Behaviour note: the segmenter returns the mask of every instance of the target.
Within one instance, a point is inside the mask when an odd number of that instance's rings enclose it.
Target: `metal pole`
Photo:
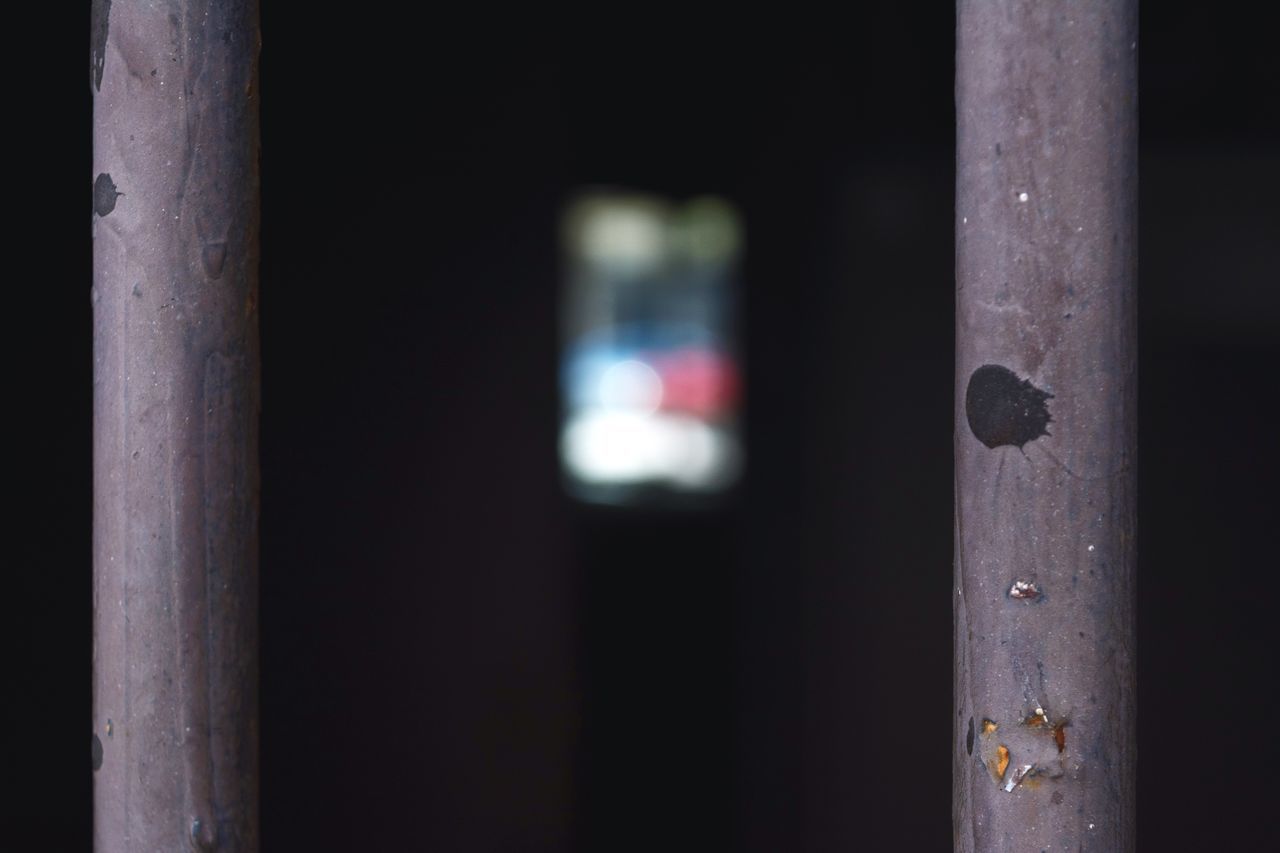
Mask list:
[[[1136,360],[1137,0],[961,0],[958,4],[957,93],[957,304],[954,825],[957,851],[1132,850],[1135,845],[1134,577]]]
[[[257,760],[258,278],[258,13],[256,0],[96,0],[93,9],[91,84],[94,92],[93,217],[94,285],[94,661],[93,736],[95,848],[100,851],[205,849],[256,850],[258,841]]]

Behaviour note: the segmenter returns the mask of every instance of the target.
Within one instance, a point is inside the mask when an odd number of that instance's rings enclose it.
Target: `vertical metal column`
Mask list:
[[[957,60],[957,308],[954,819],[955,849],[965,851],[1130,850],[1134,849],[1134,580],[1136,360],[1137,0],[959,0]]]
[[[96,0],[93,8],[91,84],[94,92],[93,217],[94,267],[94,661],[93,734],[95,846],[97,850],[257,850],[257,574],[259,358],[258,335],[258,13],[256,0]]]

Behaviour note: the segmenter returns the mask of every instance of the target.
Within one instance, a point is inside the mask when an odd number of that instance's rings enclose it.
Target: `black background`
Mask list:
[[[950,844],[954,16],[947,5],[868,4],[826,21],[787,6],[748,20],[740,9],[707,22],[657,7],[602,7],[556,20],[514,19],[495,8],[466,21],[364,4],[337,15],[269,1],[262,16],[262,837],[266,850],[943,850]],[[1272,706],[1277,450],[1274,404],[1280,336],[1280,161],[1274,40],[1228,4],[1147,3],[1142,19],[1139,840],[1145,850],[1274,849],[1275,712]],[[9,212],[24,211],[16,254],[36,262],[10,280],[12,454],[20,462],[12,533],[17,676],[6,693],[5,772],[24,789],[3,829],[9,839],[38,832],[40,850],[87,850],[90,838],[90,134],[87,6],[78,17],[53,8],[9,33],[39,56],[11,70]],[[599,182],[674,195],[719,192],[739,205],[749,229],[744,304],[749,479],[728,508],[695,515],[590,511],[561,496],[556,463],[557,215],[575,187]]]

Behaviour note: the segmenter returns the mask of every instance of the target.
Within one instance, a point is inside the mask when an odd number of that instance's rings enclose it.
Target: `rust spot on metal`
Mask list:
[[[1059,753],[1064,752],[1066,739],[1065,734],[1066,721],[1058,723],[1053,729],[1053,735]]]
[[[1009,590],[1009,597],[1017,600],[1030,601],[1035,601],[1040,599],[1042,594],[1038,586],[1034,581],[1030,581],[1018,579],[1014,581]]]
[[[998,745],[996,751],[996,757],[989,762],[989,767],[995,779],[998,783],[1003,779],[1010,762],[1010,753],[1007,747],[1003,745]]]
[[[982,735],[988,735],[994,732],[998,729],[998,724],[989,719],[984,719],[982,723]]]

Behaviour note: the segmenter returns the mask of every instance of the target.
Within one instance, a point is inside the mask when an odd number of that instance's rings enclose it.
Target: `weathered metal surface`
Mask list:
[[[1134,483],[1136,377],[1135,338],[1137,131],[1137,5],[1135,0],[960,0],[958,10],[957,89],[957,310],[954,823],[955,849],[964,851],[1129,850],[1134,848]]]
[[[258,848],[257,762],[258,282],[258,14],[255,0],[97,1],[94,10],[91,83],[94,94],[94,287],[94,660],[93,731],[95,847],[100,851]]]

